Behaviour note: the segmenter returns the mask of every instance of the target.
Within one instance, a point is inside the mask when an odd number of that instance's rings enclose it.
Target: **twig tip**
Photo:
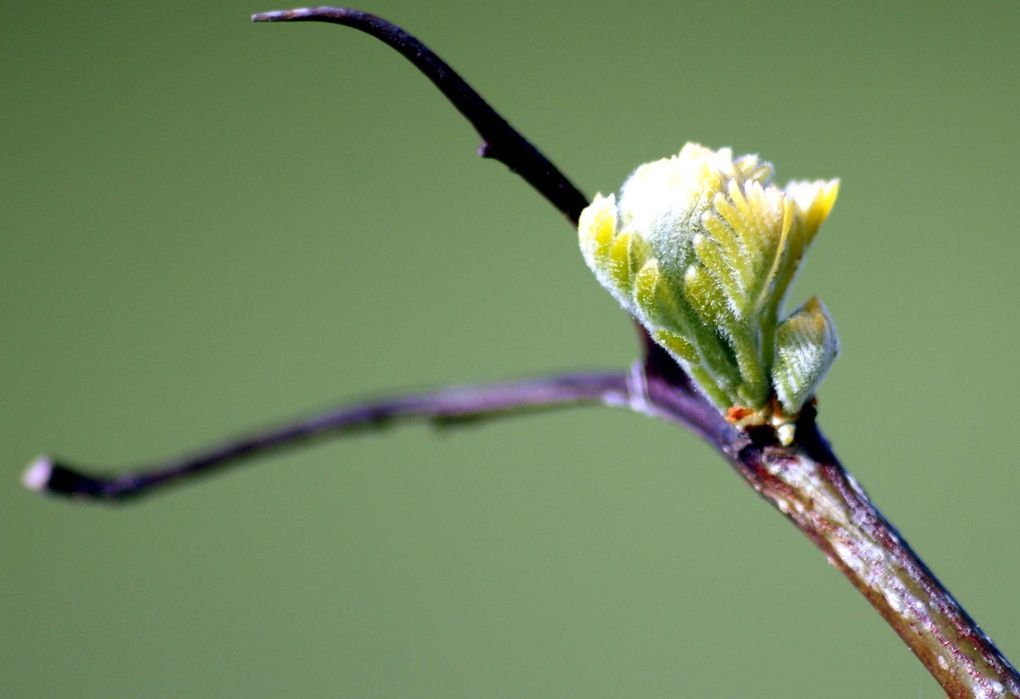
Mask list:
[[[38,492],[45,490],[49,484],[54,467],[52,458],[46,455],[41,455],[32,461],[26,468],[22,477],[22,482],[24,486],[30,490]]]
[[[323,15],[327,15],[333,13],[344,12],[343,8],[321,7],[307,7],[285,10],[279,10],[263,12],[252,15],[251,21],[256,23],[265,22],[279,22],[299,20],[321,19]]]

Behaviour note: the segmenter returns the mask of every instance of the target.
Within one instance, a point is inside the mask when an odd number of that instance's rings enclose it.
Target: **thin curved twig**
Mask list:
[[[404,56],[433,83],[460,113],[465,116],[484,140],[478,151],[481,156],[502,162],[512,171],[518,174],[547,199],[575,226],[581,212],[588,204],[587,199],[554,164],[517,131],[498,113],[453,69],[418,39],[397,26],[372,14],[348,8],[316,7],[253,14],[252,22],[267,22],[318,21],[348,26],[375,37]]]
[[[141,466],[116,475],[106,476],[44,456],[39,458],[25,471],[24,482],[29,488],[49,494],[96,501],[123,502],[240,465],[256,457],[329,436],[335,437],[414,421],[450,425],[582,404],[621,404],[627,392],[627,375],[619,373],[577,373],[520,382],[446,389],[430,393],[394,397],[352,405],[229,441],[208,450],[163,462]]]

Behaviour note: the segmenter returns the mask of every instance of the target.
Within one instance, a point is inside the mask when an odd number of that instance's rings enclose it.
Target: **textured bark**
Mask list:
[[[767,429],[747,434],[728,425],[709,404],[697,409],[690,404],[690,395],[678,400],[676,388],[667,380],[648,377],[646,410],[696,430],[728,459],[742,478],[809,538],[847,578],[889,624],[951,697],[1020,697],[1020,676],[1011,664],[876,507],[854,477],[841,464],[816,425],[814,409],[805,410],[797,426],[797,441],[787,448],[778,444]]]

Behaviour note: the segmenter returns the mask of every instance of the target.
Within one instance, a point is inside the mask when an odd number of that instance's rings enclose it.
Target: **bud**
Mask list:
[[[772,184],[773,166],[753,154],[734,159],[730,149],[713,150],[688,142],[678,155],[640,166],[624,184],[619,199],[597,195],[579,218],[579,241],[585,260],[600,282],[672,357],[690,374],[703,393],[739,425],[773,424],[785,443],[793,439],[790,425],[831,366],[839,347],[834,328],[820,301],[813,299],[780,324],[783,299],[805,251],[836,200],[838,181],[792,182],[782,189]]]

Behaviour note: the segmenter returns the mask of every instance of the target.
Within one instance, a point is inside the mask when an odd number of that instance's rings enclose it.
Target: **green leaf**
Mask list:
[[[825,308],[817,298],[812,297],[806,304],[779,325],[776,331],[776,358],[772,372],[773,385],[784,410],[790,415],[796,415],[827,373],[839,351],[839,345],[834,326]]]

